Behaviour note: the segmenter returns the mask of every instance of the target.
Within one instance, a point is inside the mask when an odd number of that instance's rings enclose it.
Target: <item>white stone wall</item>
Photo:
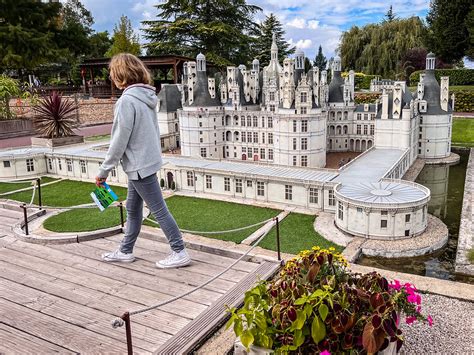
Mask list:
[[[421,114],[420,120],[420,131],[421,137],[419,140],[419,156],[423,158],[442,158],[450,155],[451,147],[451,138],[452,132],[451,128],[452,124],[452,114],[447,113],[440,115],[433,115]]]
[[[21,178],[27,178],[37,176],[46,173],[46,162],[43,154],[36,154],[34,155],[16,157],[0,158],[0,178],[14,179]],[[27,160],[33,162],[32,170],[28,171],[27,164]]]

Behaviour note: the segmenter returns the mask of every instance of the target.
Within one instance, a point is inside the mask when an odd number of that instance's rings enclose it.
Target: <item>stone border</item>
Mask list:
[[[458,239],[457,251],[455,261],[455,272],[471,276],[474,276],[474,264],[471,264],[468,258],[468,253],[474,246],[474,197],[474,148],[471,148],[466,173],[463,201]]]
[[[433,159],[425,158],[424,160],[426,165],[454,165],[460,162],[460,157],[458,154],[451,152],[449,156],[444,158],[431,158]]]

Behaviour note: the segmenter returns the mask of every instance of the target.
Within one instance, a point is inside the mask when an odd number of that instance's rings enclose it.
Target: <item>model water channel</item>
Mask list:
[[[407,258],[385,258],[364,256],[359,259],[359,264],[402,272],[417,274],[426,276],[474,283],[474,279],[454,274],[454,265],[457,247],[466,171],[469,154],[469,150],[457,151],[461,158],[459,164],[453,166],[443,165],[426,165],[418,177],[416,182],[421,184],[429,188],[431,192],[431,199],[428,206],[429,213],[441,219],[447,226],[449,230],[449,239],[447,245],[443,248],[435,253],[419,257]]]

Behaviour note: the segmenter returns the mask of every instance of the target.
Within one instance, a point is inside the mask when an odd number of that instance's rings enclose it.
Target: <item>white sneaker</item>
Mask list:
[[[102,260],[108,262],[119,262],[130,263],[134,261],[135,259],[133,253],[124,253],[119,250],[121,249],[118,249],[112,252],[103,253],[102,256]]]
[[[163,269],[166,268],[177,268],[189,265],[191,262],[191,260],[188,254],[184,248],[183,250],[177,253],[177,252],[172,251],[172,252],[166,259],[156,262],[156,266]]]

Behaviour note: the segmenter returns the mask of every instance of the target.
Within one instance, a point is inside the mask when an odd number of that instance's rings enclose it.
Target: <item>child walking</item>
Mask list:
[[[162,165],[160,136],[156,113],[157,98],[150,74],[143,62],[134,55],[122,53],[112,57],[109,67],[111,79],[117,87],[124,90],[115,107],[110,146],[96,178],[97,185],[105,182],[110,171],[120,162],[128,178],[128,192],[126,204],[127,214],[127,223],[125,235],[118,249],[112,252],[104,253],[102,259],[108,262],[132,262],[136,259],[133,254],[133,248],[140,232],[143,218],[143,201],[145,201],[150,211],[162,229],[168,240],[172,251],[168,257],[157,262],[156,266],[160,268],[171,268],[182,267],[190,264],[191,260],[185,248],[182,236],[174,219],[170,213],[163,198],[156,174]]]

